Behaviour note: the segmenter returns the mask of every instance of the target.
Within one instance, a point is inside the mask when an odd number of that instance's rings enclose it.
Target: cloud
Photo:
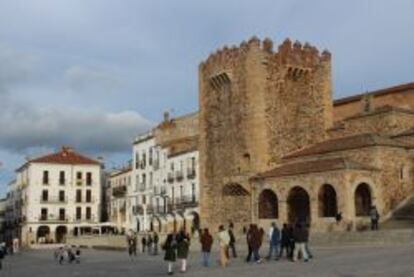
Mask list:
[[[74,65],[67,69],[64,75],[64,78],[69,87],[74,91],[81,92],[96,91],[100,91],[112,92],[119,88],[121,81],[113,75],[100,69],[94,69],[79,65]]]
[[[116,113],[108,113],[97,110],[86,110],[77,108],[63,107],[35,107],[26,102],[3,99],[0,106],[0,148],[6,149],[10,151],[21,152],[31,148],[42,147],[58,148],[62,145],[70,145],[80,150],[97,153],[102,152],[118,152],[129,151],[134,137],[139,133],[144,131],[151,127],[151,123],[135,111],[124,111]]]

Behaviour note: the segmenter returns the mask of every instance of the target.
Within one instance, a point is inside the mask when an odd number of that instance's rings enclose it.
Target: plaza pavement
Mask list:
[[[414,244],[389,247],[341,247],[319,248],[312,249],[316,258],[307,263],[300,261],[293,263],[286,260],[265,262],[261,264],[247,264],[240,258],[233,260],[229,267],[225,269],[220,268],[216,263],[216,254],[212,255],[213,265],[207,269],[200,266],[200,253],[191,253],[188,273],[182,274],[177,272],[174,276],[212,276],[216,277],[225,276],[253,276],[257,277],[278,276],[339,276],[343,277],[360,276],[414,276]],[[56,277],[79,276],[92,277],[166,276],[166,265],[163,261],[161,255],[155,257],[141,254],[131,259],[125,252],[94,250],[84,250],[81,264],[70,264],[58,265],[53,259],[53,250],[30,250],[4,259],[4,269],[0,272],[0,276],[15,277]]]

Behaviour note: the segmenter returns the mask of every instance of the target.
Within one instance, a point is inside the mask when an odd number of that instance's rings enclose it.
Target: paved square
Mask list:
[[[215,261],[217,255],[213,255],[214,263],[212,267],[207,269],[200,266],[200,253],[191,253],[189,264],[189,271],[185,274],[176,273],[175,275],[184,276],[273,276],[378,276],[414,276],[414,264],[412,259],[414,255],[414,244],[401,246],[397,245],[392,247],[354,247],[320,248],[313,249],[316,258],[309,263],[299,262],[293,263],[285,260],[268,262],[261,264],[246,264],[241,258],[232,261],[231,265],[225,269],[218,267]],[[108,251],[84,250],[81,264],[72,264],[58,265],[53,258],[53,251],[40,250],[36,251],[28,251],[5,259],[5,268],[0,272],[0,276],[33,277],[41,276],[46,277],[57,276],[61,277],[72,276],[117,277],[140,276],[166,276],[166,265],[163,261],[161,255],[156,257],[145,255],[140,255],[131,259],[124,252]]]

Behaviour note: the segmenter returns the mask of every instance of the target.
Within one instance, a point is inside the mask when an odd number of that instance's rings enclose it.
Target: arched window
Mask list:
[[[369,214],[372,203],[370,187],[365,183],[360,183],[362,184],[359,184],[355,191],[355,208],[356,216],[368,216]]]
[[[276,194],[271,190],[267,189],[262,191],[259,197],[259,218],[262,219],[273,219],[278,218],[278,200]]]
[[[291,189],[288,195],[287,203],[288,205],[288,219],[291,224],[294,224],[300,222],[309,224],[311,220],[310,205],[310,200],[309,195],[306,190],[301,187],[297,186]]]
[[[318,197],[319,207],[319,216],[322,217],[335,217],[337,214],[337,198],[335,190],[331,185],[327,184],[326,184],[321,187]]]

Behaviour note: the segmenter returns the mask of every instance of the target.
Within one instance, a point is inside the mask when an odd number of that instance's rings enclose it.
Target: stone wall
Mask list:
[[[329,130],[329,135],[332,137],[341,137],[355,134],[370,133],[375,133],[386,136],[392,136],[400,133],[412,127],[414,120],[414,111],[397,109],[387,106],[389,107],[382,107],[368,112],[364,112],[342,120],[343,121],[336,122],[335,127]]]
[[[372,102],[372,108],[376,108],[388,105],[408,109],[414,109],[414,83],[410,83],[394,87],[384,89],[376,91],[368,92],[367,95],[371,95],[370,99]],[[359,113],[363,111],[365,107],[366,103],[366,99],[364,99],[364,95],[355,95],[347,98],[336,100],[334,106],[334,120],[337,121],[341,120]]]
[[[225,222],[228,217],[241,222],[251,221],[248,198],[237,206],[233,206],[233,200],[223,198],[222,190],[225,185],[235,179],[248,191],[250,191],[248,178],[275,165],[284,154],[300,147],[326,139],[326,130],[332,126],[332,113],[330,55],[327,51],[320,54],[316,48],[307,44],[303,46],[298,42],[292,44],[288,39],[280,46],[277,52],[273,52],[271,41],[267,39],[262,42],[256,38],[243,42],[239,47],[225,48],[210,56],[199,68],[199,117],[200,131],[199,140],[201,184],[201,215],[203,223],[217,225]],[[240,215],[240,209],[246,210]]]

